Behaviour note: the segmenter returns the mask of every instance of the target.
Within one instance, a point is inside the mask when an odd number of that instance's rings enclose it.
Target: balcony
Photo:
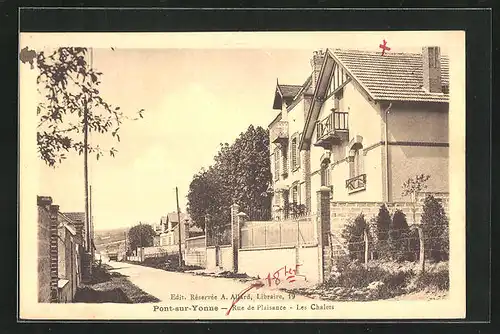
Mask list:
[[[348,191],[349,194],[354,192],[361,191],[366,189],[366,174],[361,174],[357,176],[346,180],[346,187]]]
[[[348,112],[333,112],[321,121],[317,122],[316,135],[317,133],[316,142],[314,145],[322,147],[326,149],[331,148],[331,146],[339,143],[343,140],[348,140]]]
[[[288,122],[286,121],[278,121],[270,130],[270,141],[273,143],[278,144],[282,144],[287,143],[289,137],[288,136]]]

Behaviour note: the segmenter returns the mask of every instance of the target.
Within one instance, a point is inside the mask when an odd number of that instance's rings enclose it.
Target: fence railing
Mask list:
[[[331,135],[336,131],[348,131],[348,112],[333,112],[321,121],[317,123],[317,140],[320,140],[327,136]]]
[[[410,224],[408,227],[399,229],[390,229],[386,231],[386,235],[384,239],[374,239],[374,235],[380,234],[377,232],[373,233],[369,228],[357,232],[363,234],[355,234],[351,235],[350,240],[341,240],[344,238],[338,238],[338,232],[329,236],[332,249],[336,254],[344,254],[353,260],[357,260],[367,265],[371,260],[386,259],[384,260],[409,261],[414,262],[419,261],[422,271],[424,271],[426,258],[435,261],[449,260],[449,238],[448,223],[444,224]]]
[[[347,188],[349,192],[364,189],[366,188],[366,174],[362,174],[355,177],[346,180],[346,188]]]
[[[232,237],[231,224],[227,224],[223,226],[222,226],[212,229],[208,228],[206,232],[207,244],[208,247],[213,246],[217,246],[230,245],[232,240]]]
[[[244,249],[253,248],[265,248],[313,245],[317,243],[317,241],[314,224],[314,219],[309,217],[305,218],[300,218],[296,220],[280,221],[254,222],[247,222],[240,228],[240,248]]]

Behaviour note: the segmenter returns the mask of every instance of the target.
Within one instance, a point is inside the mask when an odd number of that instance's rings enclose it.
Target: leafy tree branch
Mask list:
[[[118,143],[120,139],[120,127],[124,121],[143,118],[143,109],[139,110],[136,116],[132,117],[122,112],[120,107],[110,104],[101,97],[99,89],[103,73],[98,71],[89,64],[89,49],[79,47],[62,47],[50,52],[44,51],[36,52],[27,48],[21,49],[20,60],[24,63],[30,63],[33,69],[34,60],[39,71],[37,82],[38,89],[41,99],[37,107],[38,125],[37,138],[38,152],[41,159],[48,165],[54,167],[66,158],[66,152],[73,150],[80,154],[85,150],[83,134],[86,125],[89,133],[109,133]],[[88,152],[95,154],[97,159],[107,153],[113,157],[117,152],[116,148],[105,149],[97,145],[87,144]]]

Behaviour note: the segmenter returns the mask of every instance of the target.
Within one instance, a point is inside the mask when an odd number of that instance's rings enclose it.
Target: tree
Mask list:
[[[403,183],[402,188],[402,196],[409,196],[412,204],[412,208],[413,222],[415,225],[416,221],[416,206],[417,198],[418,194],[427,188],[426,182],[429,180],[430,176],[431,175],[421,174],[409,179]]]
[[[363,214],[361,213],[352,221],[347,222],[342,231],[341,235],[343,239],[347,242],[347,247],[349,251],[349,258],[354,259],[363,260],[364,242],[364,231],[368,227],[365,219]]]
[[[154,235],[155,237],[156,233],[150,224],[139,224],[134,226],[129,230],[128,235],[130,249],[135,249],[139,247],[148,247],[153,245]]]
[[[205,230],[205,223],[209,217],[215,218],[219,217],[218,213],[224,209],[222,204],[220,202],[220,197],[218,196],[220,189],[219,185],[216,181],[215,171],[212,167],[207,170],[203,169],[197,174],[193,178],[190,184],[187,197],[188,201],[187,206],[187,210],[191,218],[195,225]]]
[[[240,205],[240,210],[246,213],[251,219],[260,220],[269,220],[271,216],[271,197],[268,191],[272,181],[269,154],[269,135],[267,130],[250,125],[246,131],[240,134],[233,144],[224,143],[220,145],[220,149],[214,159],[214,164],[206,170],[204,169],[193,177],[188,191],[188,211],[195,224],[200,227],[204,226],[207,216],[209,217],[210,228],[222,228],[230,223],[230,206],[235,203]]]
[[[447,260],[449,252],[448,247],[449,243],[448,220],[443,207],[439,201],[432,195],[427,195],[424,201],[422,217],[421,218],[421,222],[424,235],[426,255],[431,260],[438,261]]]
[[[410,236],[410,232],[409,227],[407,223],[406,216],[402,211],[398,209],[394,212],[391,224],[389,231],[389,239],[390,251],[393,259],[395,259],[399,261],[403,260],[408,259],[409,244]]]
[[[119,130],[123,121],[129,119],[135,120],[143,117],[143,108],[138,113],[138,117],[130,118],[120,111],[120,107],[112,105],[103,100],[98,89],[101,82],[102,73],[93,68],[89,62],[89,52],[87,48],[75,47],[62,47],[50,52],[42,51],[38,52],[24,48],[21,52],[20,58],[23,63],[30,63],[32,70],[35,56],[39,73],[37,78],[38,90],[42,98],[37,107],[37,115],[39,119],[37,134],[37,143],[39,156],[48,165],[54,167],[66,157],[65,153],[73,149],[81,155],[86,147],[82,136],[86,122],[88,132],[109,133],[118,141],[120,141]],[[113,146],[108,150],[101,148],[98,144],[93,145],[87,144],[88,152],[96,155],[97,160],[107,152],[113,157],[117,151]]]
[[[378,257],[384,257],[389,256],[389,247],[388,245],[389,231],[391,223],[391,217],[389,212],[385,204],[382,204],[379,209],[379,211],[376,217],[376,243],[375,247],[377,252]]]

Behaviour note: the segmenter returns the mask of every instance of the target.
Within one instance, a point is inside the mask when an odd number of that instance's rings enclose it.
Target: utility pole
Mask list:
[[[84,102],[83,119],[84,145],[84,176],[85,198],[85,228],[87,232],[86,235],[86,248],[87,256],[91,256],[91,248],[92,250],[91,240],[89,204],[89,193],[88,170],[88,114],[89,110],[88,109],[89,101],[85,100]],[[88,259],[89,270],[88,274],[92,276],[92,264],[93,258]],[[90,67],[93,68],[93,61],[92,48],[90,48]]]
[[[84,175],[85,197],[85,225],[87,233],[86,238],[86,251],[89,252],[90,248],[90,233],[89,228],[90,230],[89,221],[89,199],[88,176],[88,122],[87,118],[88,118],[87,102],[85,102],[84,109],[84,153]]]
[[[179,267],[183,266],[182,265],[182,257],[181,238],[181,229],[180,210],[178,194],[178,187],[176,187],[176,196],[177,208],[178,224],[179,246]]]

